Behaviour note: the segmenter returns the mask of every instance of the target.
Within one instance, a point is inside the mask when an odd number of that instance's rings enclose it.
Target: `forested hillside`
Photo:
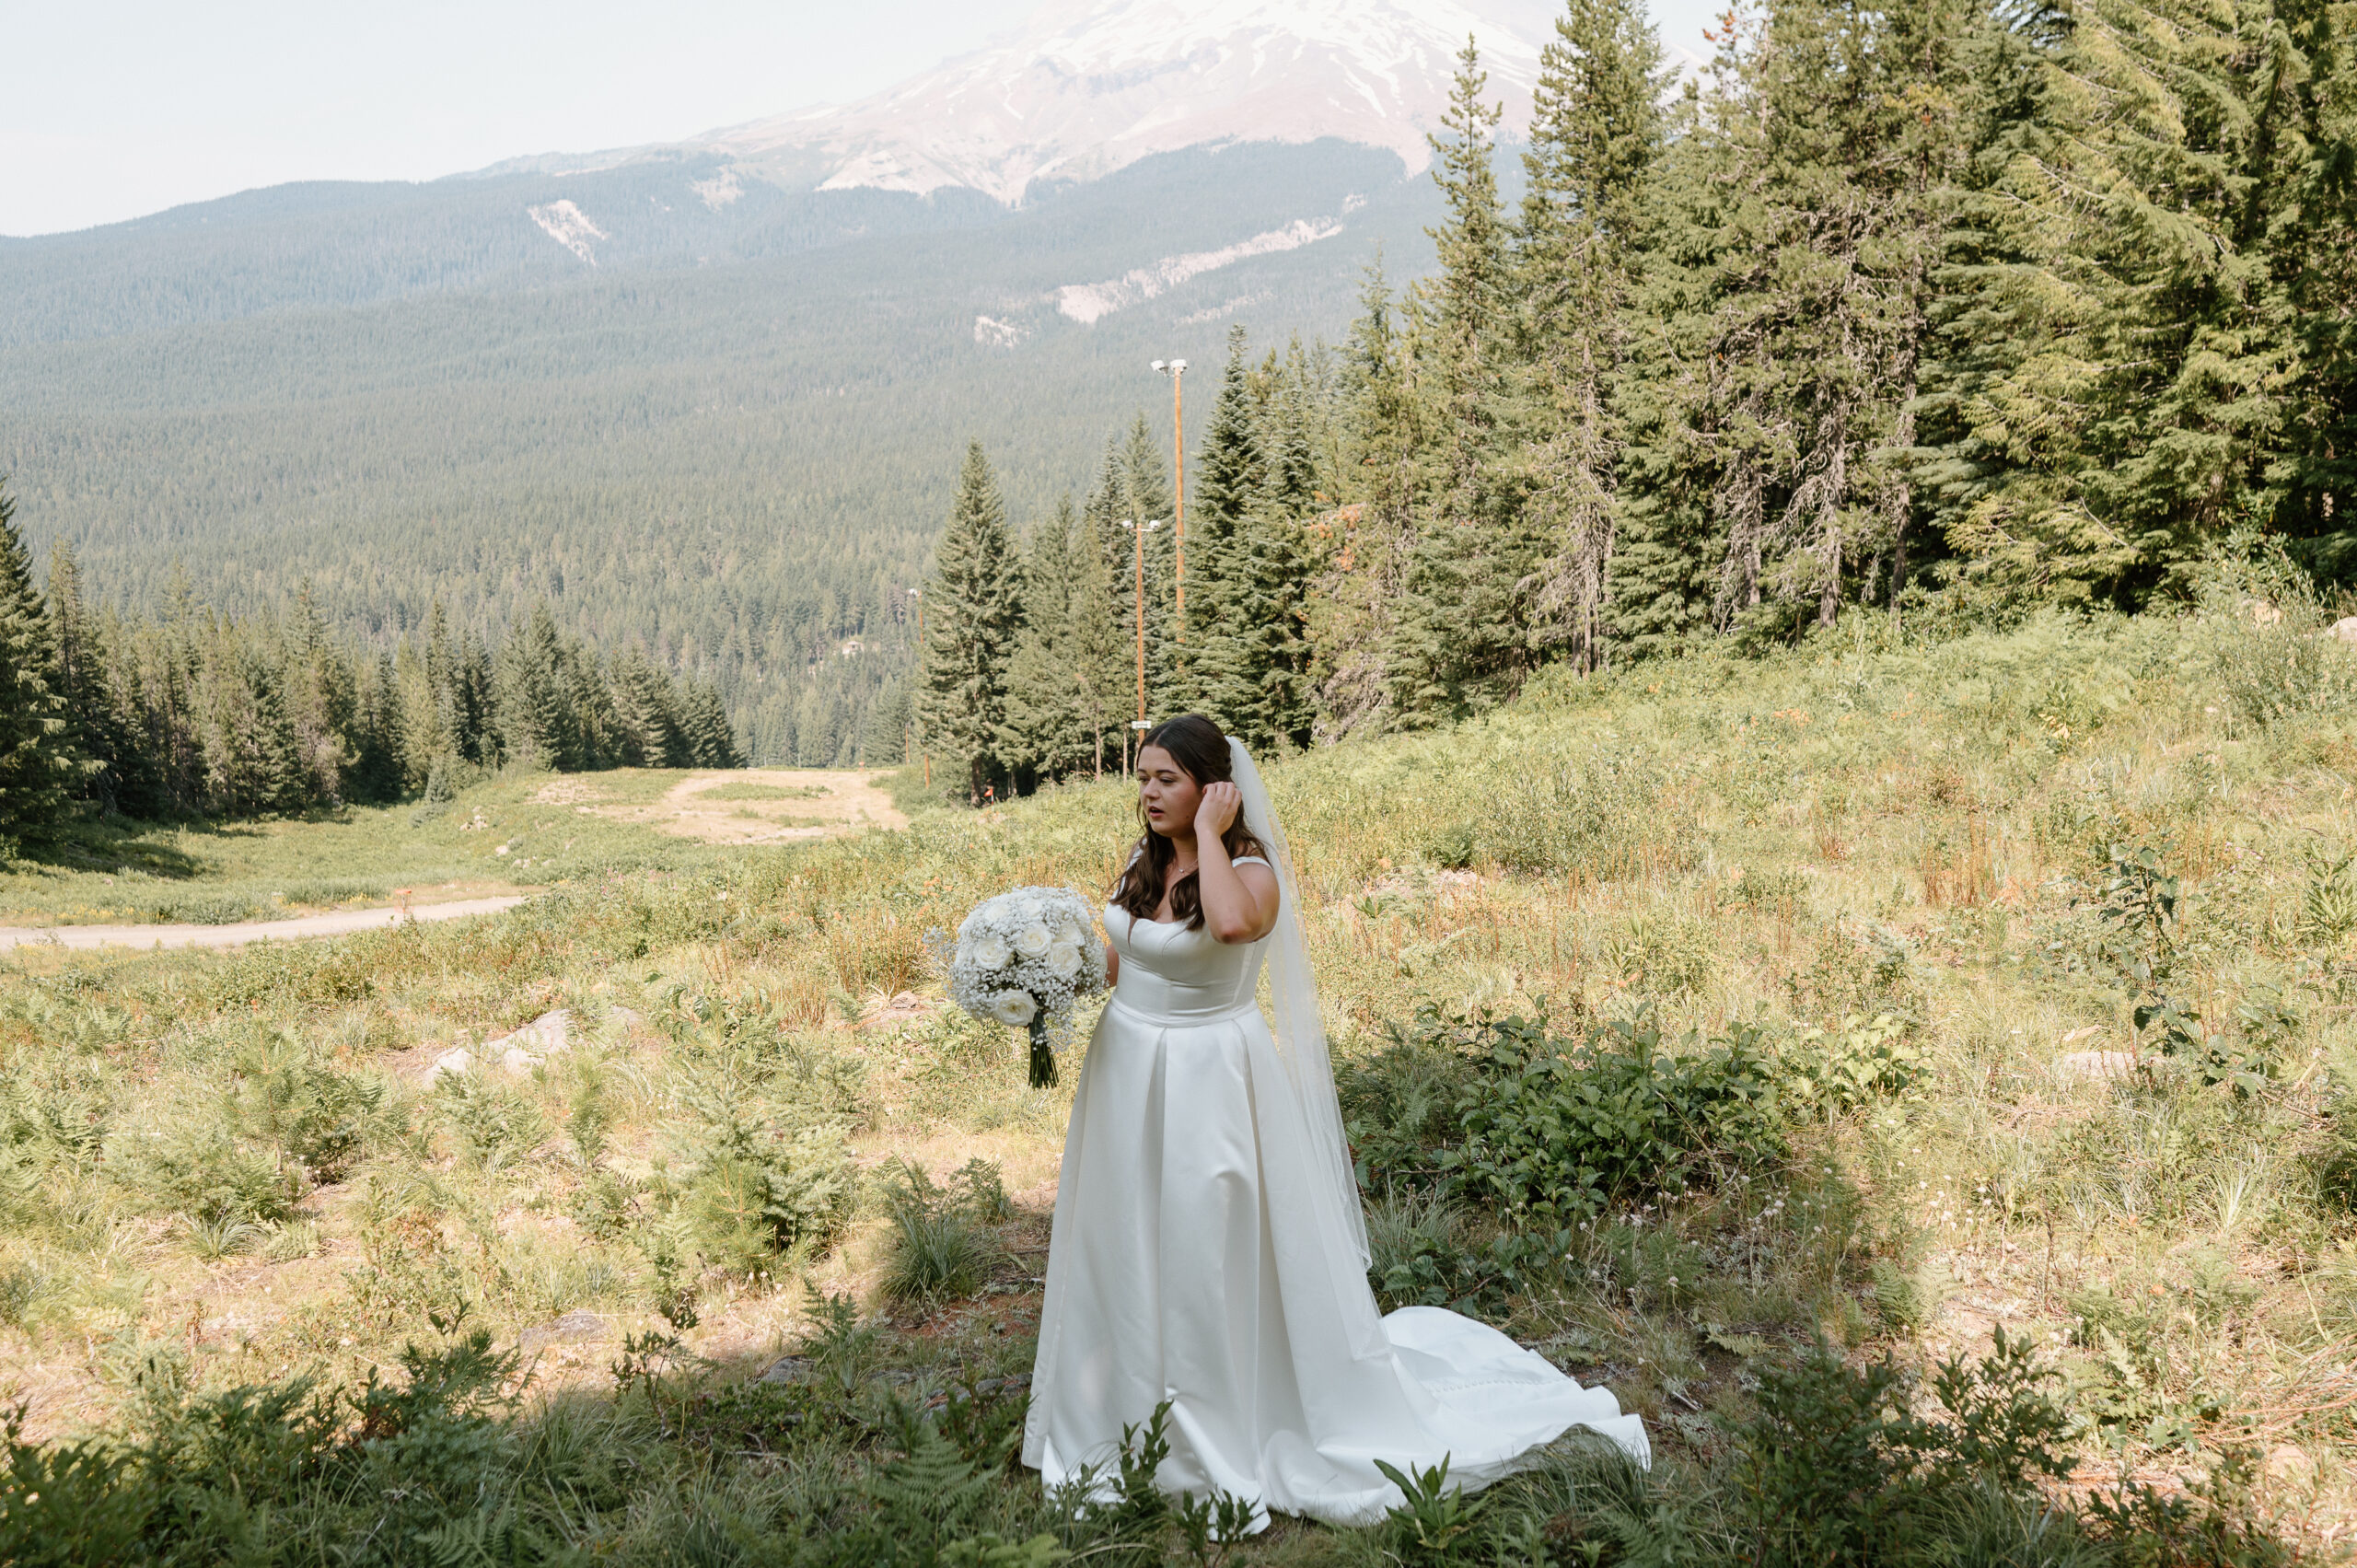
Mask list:
[[[1592,671],[1713,640],[1785,642],[1853,614],[2001,622],[2040,605],[2133,610],[2189,598],[2196,563],[2218,553],[2266,556],[2280,599],[2316,606],[2300,571],[2339,582],[2357,564],[2346,517],[2357,427],[2357,10],[2290,0],[2199,7],[2121,0],[1991,8],[1962,0],[1887,10],[1807,0],[1733,14],[1710,75],[1667,96],[1658,41],[1629,0],[1571,0],[1538,90],[1518,203],[1502,192],[1495,105],[1469,45],[1434,177],[1446,203],[1435,273],[1396,292],[1376,277],[1330,375],[1311,356],[1258,357],[1238,331],[1193,468],[1183,621],[1163,555],[1149,562],[1148,716],[1200,706],[1260,743],[1439,722],[1496,704],[1551,660]],[[1104,713],[1133,714],[1132,540],[1118,521],[1163,512],[1109,466],[1077,550],[1055,524],[1017,561],[980,458],[972,459],[940,563],[925,676],[927,727],[973,789],[1096,767]]]
[[[1642,11],[1617,0],[1572,0],[1535,99],[1527,149],[1495,145],[1500,112],[1469,47],[1432,184],[1387,182],[1387,156],[1330,144],[1168,155],[974,227],[956,203],[900,224],[793,256],[666,272],[693,247],[674,224],[563,285],[476,288],[8,350],[8,456],[32,540],[73,542],[95,598],[284,621],[306,585],[313,612],[383,654],[444,613],[489,644],[543,601],[564,633],[715,686],[757,761],[852,762],[913,735],[975,794],[1118,762],[1143,613],[1149,715],[1203,706],[1264,743],[1430,723],[1494,705],[1552,660],[1593,670],[1713,639],[1777,643],[1857,612],[2001,621],[2041,604],[2136,609],[2185,596],[2195,562],[2266,537],[2328,584],[2349,575],[2357,87],[2349,8],[2305,0],[1868,7],[1798,0],[1732,15],[1710,73],[1674,92]],[[1145,361],[1193,351],[1184,619],[1163,386]],[[1135,265],[1213,235],[1235,247],[1308,215],[1291,246],[1180,277]],[[1341,280],[1430,211],[1432,250],[1397,245],[1347,318]],[[901,689],[924,581],[929,651],[914,702]],[[163,257],[213,242],[184,224],[134,237]],[[1210,335],[1248,320],[1220,367]]]
[[[376,652],[331,628],[306,590],[284,613],[232,618],[195,605],[181,584],[160,618],[134,617],[86,598],[77,561],[62,541],[51,549],[45,593],[37,584],[5,486],[0,493],[0,858],[27,844],[48,849],[84,807],[138,819],[240,818],[420,796],[435,803],[509,762],[571,771],[620,767],[736,767],[744,760],[719,695],[709,683],[676,679],[636,643],[607,653],[563,633],[541,603],[496,646],[470,631],[455,632],[437,605],[422,633]]]
[[[195,602],[229,615],[284,614],[306,582],[320,615],[383,652],[443,605],[453,624],[493,640],[543,598],[563,629],[610,649],[639,640],[672,672],[714,683],[761,761],[851,763],[869,707],[912,643],[904,612],[946,511],[957,455],[970,436],[988,439],[1027,520],[1086,482],[1097,447],[1146,408],[1168,449],[1168,389],[1147,362],[1177,354],[1214,362],[1225,322],[1241,311],[1267,330],[1340,334],[1360,268],[1380,247],[1412,268],[1434,203],[1390,153],[1329,144],[1173,154],[978,221],[960,200],[842,191],[791,197],[754,182],[714,212],[693,192],[699,168],[591,175],[256,195],[83,237],[0,244],[0,459],[37,557],[61,538],[75,549],[91,595],[160,614],[182,574]],[[1174,256],[1188,263],[1089,325],[1058,310],[1056,289],[1113,282]],[[563,198],[606,235],[577,258],[528,215]],[[1294,246],[1209,265],[1227,249],[1274,232]],[[788,221],[824,229],[827,243],[764,239]],[[221,319],[147,303],[202,293]],[[1288,225],[1325,223],[1299,243]]]

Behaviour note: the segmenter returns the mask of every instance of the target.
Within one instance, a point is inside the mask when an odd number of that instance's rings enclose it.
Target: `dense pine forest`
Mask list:
[[[138,819],[246,817],[418,796],[440,800],[512,760],[571,771],[622,766],[733,767],[743,759],[717,692],[707,683],[677,681],[635,644],[609,656],[560,632],[542,605],[495,648],[471,632],[455,633],[437,610],[424,635],[375,654],[332,633],[306,594],[283,615],[235,621],[194,606],[183,590],[163,620],[138,619],[87,600],[72,552],[55,546],[41,592],[5,490],[0,490],[0,854],[36,842],[85,807]]]
[[[1477,50],[1466,49],[1434,173],[1447,205],[1436,273],[1396,293],[1377,273],[1341,352],[1254,355],[1236,331],[1212,424],[1190,469],[1181,619],[1163,470],[1139,438],[1115,447],[1086,507],[1038,523],[1018,552],[982,454],[970,454],[933,592],[920,717],[973,793],[1118,763],[1121,727],[1136,710],[1134,620],[1144,601],[1148,716],[1199,706],[1264,745],[1440,722],[1496,704],[1550,661],[1591,671],[1722,638],[1762,647],[1871,611],[1905,624],[2001,622],[2040,606],[2131,610],[2183,600],[2197,561],[2264,540],[2328,584],[2357,569],[2345,520],[2357,420],[2357,8],[2306,0],[1873,6],[1793,0],[1723,17],[1710,72],[1673,93],[1643,9],[1629,0],[1572,0],[1544,64],[1517,203],[1509,203]],[[1155,519],[1139,593],[1124,519]]]

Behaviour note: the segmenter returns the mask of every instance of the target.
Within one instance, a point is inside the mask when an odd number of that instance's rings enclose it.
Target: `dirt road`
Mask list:
[[[64,925],[41,928],[0,927],[0,950],[27,946],[55,946],[81,951],[119,946],[137,949],[236,947],[255,941],[342,935],[394,925],[405,920],[439,921],[503,912],[525,901],[521,896],[505,896],[397,909],[349,910],[274,921],[218,924]]]
[[[615,803],[605,798],[597,774],[570,775],[543,789],[535,799],[545,804],[572,806],[577,811],[643,825],[667,834],[724,844],[768,844],[856,832],[869,826],[905,829],[908,820],[875,784],[873,772],[758,768],[696,772],[669,788],[658,800],[641,804]]]

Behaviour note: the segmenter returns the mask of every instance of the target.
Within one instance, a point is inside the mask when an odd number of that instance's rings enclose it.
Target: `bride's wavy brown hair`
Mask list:
[[[1199,882],[1192,872],[1169,884],[1169,874],[1176,856],[1173,840],[1153,830],[1141,800],[1138,807],[1144,832],[1113,893],[1113,902],[1138,920],[1154,921],[1167,887],[1173,917],[1190,929],[1200,929],[1204,922]],[[1201,787],[1218,782],[1234,782],[1228,740],[1215,723],[1199,713],[1176,716],[1146,733],[1138,749],[1158,746]],[[1241,812],[1221,837],[1231,859],[1245,855],[1266,855],[1264,845],[1244,827]]]

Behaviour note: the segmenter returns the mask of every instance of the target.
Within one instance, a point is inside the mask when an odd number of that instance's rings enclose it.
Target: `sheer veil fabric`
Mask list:
[[[1329,1262],[1339,1276],[1348,1256],[1361,1285],[1372,1257],[1354,1167],[1341,1116],[1314,979],[1298,918],[1298,900],[1288,845],[1261,776],[1245,745],[1229,738],[1232,774],[1241,795],[1243,824],[1266,847],[1281,892],[1278,920],[1265,942],[1273,1041],[1297,1106],[1316,1180],[1308,1195],[1317,1203],[1318,1231],[1338,1253]],[[1364,1354],[1378,1353],[1384,1345],[1379,1321],[1353,1312],[1353,1350]]]
[[[1157,1476],[1167,1491],[1232,1493],[1270,1510],[1347,1524],[1374,1523],[1401,1497],[1375,1462],[1406,1469],[1448,1462],[1453,1481],[1486,1485],[1573,1427],[1586,1427],[1644,1462],[1650,1456],[1642,1421],[1488,1326],[1434,1307],[1380,1313],[1367,1282],[1367,1238],[1305,945],[1286,842],[1251,757],[1230,742],[1244,824],[1266,847],[1282,892],[1278,923],[1260,943],[1228,946],[1178,923],[1134,920],[1114,904],[1104,918],[1121,970],[1082,1065],[1062,1167],[1023,1458],[1049,1486],[1095,1495],[1107,1492],[1125,1435],[1166,1405],[1169,1452]],[[1256,992],[1265,961],[1272,1018],[1262,1016]]]

